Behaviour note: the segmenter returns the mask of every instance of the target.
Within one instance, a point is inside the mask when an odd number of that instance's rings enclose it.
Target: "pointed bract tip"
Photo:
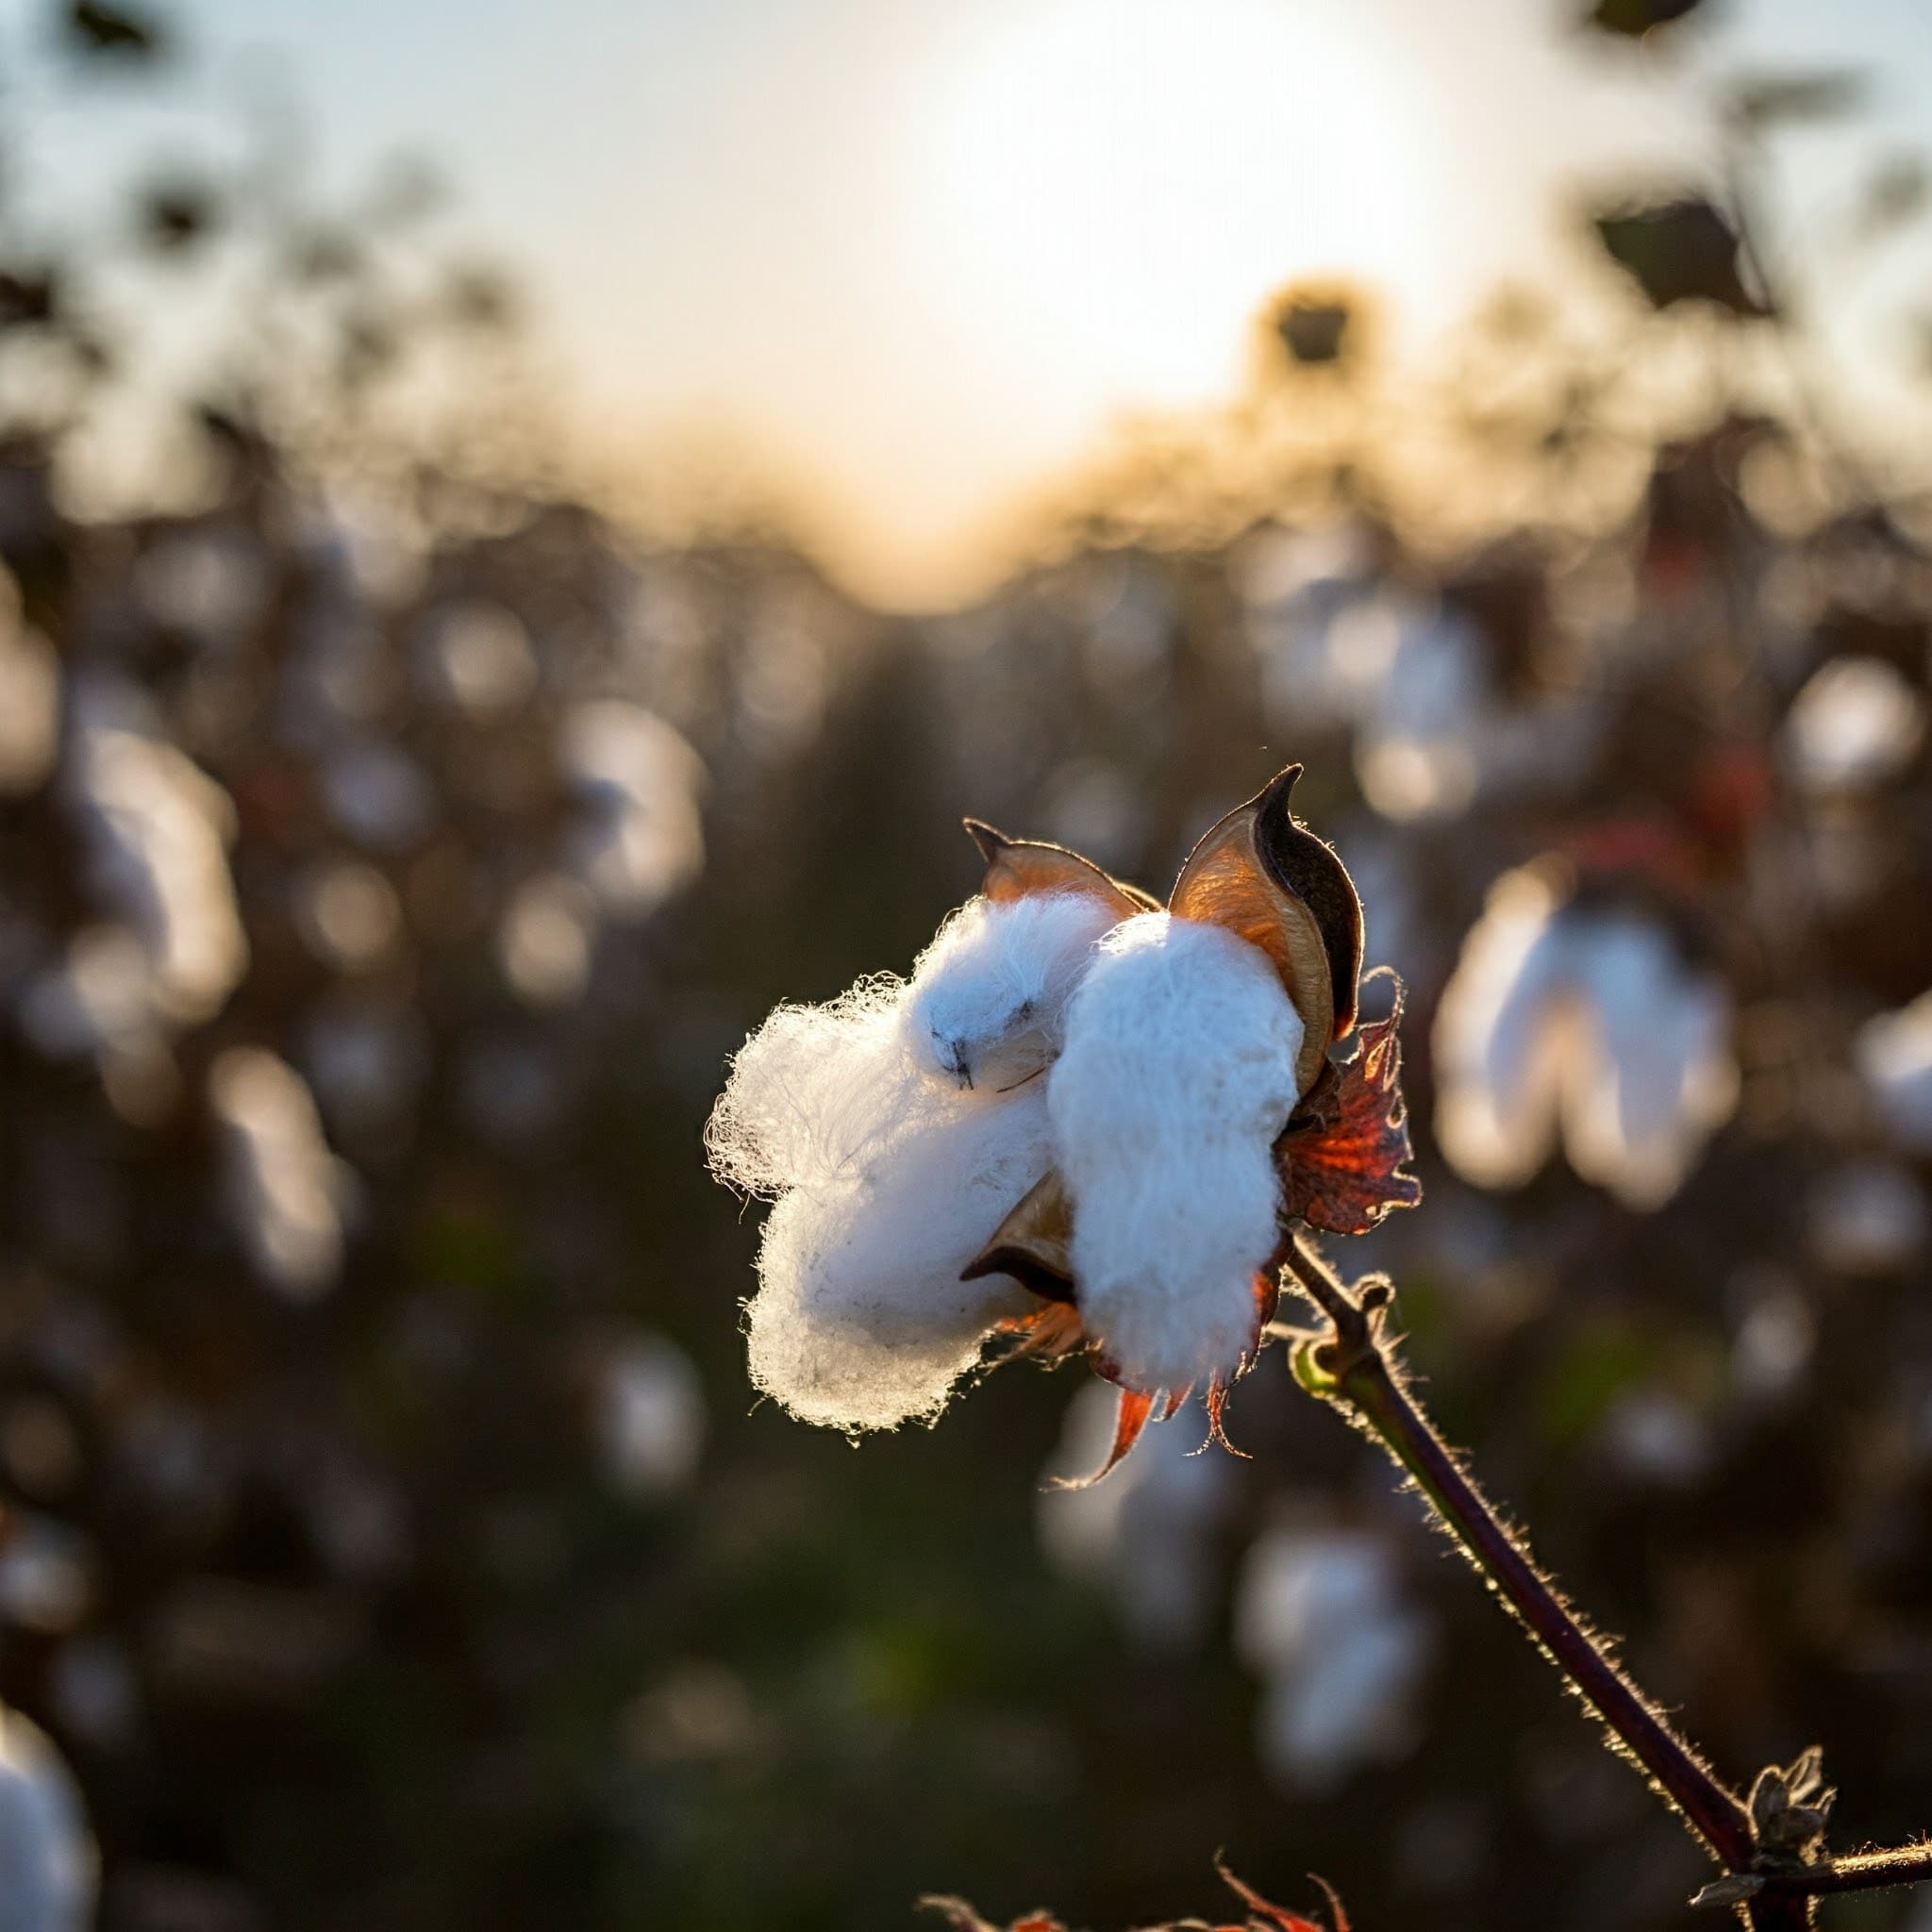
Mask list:
[[[1072,1304],[1074,1291],[1071,1280],[1027,1246],[995,1241],[960,1272],[960,1281],[968,1282],[1001,1274],[1010,1277],[1029,1291],[1048,1302]]]
[[[1005,850],[1015,841],[986,823],[971,817],[961,820],[964,829],[976,844],[983,858],[989,865],[994,863]]]

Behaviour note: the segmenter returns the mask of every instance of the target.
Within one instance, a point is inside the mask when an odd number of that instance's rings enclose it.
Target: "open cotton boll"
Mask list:
[[[1554,1148],[1568,1040],[1559,1002],[1567,961],[1557,892],[1542,874],[1527,866],[1503,876],[1491,891],[1484,912],[1465,941],[1461,958],[1439,1005],[1433,1041],[1439,1089],[1436,1132],[1444,1153],[1458,1172],[1482,1186],[1518,1186],[1537,1172]]]
[[[1254,1276],[1276,1245],[1279,1184],[1270,1151],[1299,1097],[1294,1067],[1304,1026],[1266,956],[1223,928],[1151,912],[1124,921],[1104,940],[1068,1010],[1065,1045],[1048,1082],[1055,1156],[1074,1204],[1072,1253],[1084,1324],[1132,1388],[1177,1390],[1234,1374],[1255,1342]]]
[[[1244,1660],[1266,1679],[1266,1693],[1257,1717],[1261,1756],[1274,1780],[1289,1791],[1329,1791],[1365,1763],[1402,1756],[1413,1738],[1415,1695],[1428,1660],[1433,1632],[1425,1616],[1406,1602],[1390,1551],[1375,1535],[1365,1530],[1304,1528],[1284,1524],[1266,1530],[1252,1547],[1237,1586],[1234,1644]]]
[[[1606,918],[1591,922],[1578,931],[1579,974],[1587,989],[1594,1025],[1594,1051],[1565,1091],[1565,1145],[1575,1172],[1641,1211],[1658,1208],[1681,1188],[1712,1131],[1730,1116],[1740,1078],[1730,1050],[1731,1007],[1722,983],[1686,969],[1664,932],[1632,919]]]
[[[97,1853],[75,1782],[55,1745],[37,1726],[20,1713],[0,1706],[0,1932],[80,1932],[93,1923],[97,1874]]]
[[[1433,1042],[1439,1086],[1436,1136],[1450,1163],[1476,1185],[1507,1188],[1526,1182],[1554,1150],[1558,1131],[1574,1172],[1640,1212],[1657,1208],[1683,1185],[1713,1131],[1728,1118],[1737,1098],[1739,1074],[1730,1048],[1731,1005],[1722,983],[1685,963],[1666,930],[1629,911],[1590,911],[1563,902],[1546,875],[1528,866],[1505,875],[1493,888],[1438,1008]]]
[[[916,964],[903,1015],[908,1048],[927,1070],[966,1087],[1003,1090],[1028,1078],[1052,1061],[1061,1042],[1065,1007],[1099,940],[1117,923],[1118,912],[1095,892],[1031,893],[1010,901],[972,900],[951,916]]]
[[[747,1310],[751,1379],[799,1419],[848,1430],[883,1428],[938,1414],[955,1382],[977,1362],[984,1341],[998,1319],[1032,1305],[1032,1298],[1002,1276],[966,1284],[958,1277],[1010,1208],[1044,1174],[1050,1158],[1045,1099],[1038,1082],[1005,1096],[937,1083],[906,1049],[902,983],[886,977],[863,982],[830,1007],[778,1008],[739,1054],[707,1134],[714,1171],[725,1181],[776,1199],[758,1253],[759,1290]]]
[[[1901,1009],[1875,1016],[1861,1027],[1855,1042],[1853,1057],[1884,1124],[1901,1145],[1916,1153],[1932,1152],[1932,993],[1927,991]]]

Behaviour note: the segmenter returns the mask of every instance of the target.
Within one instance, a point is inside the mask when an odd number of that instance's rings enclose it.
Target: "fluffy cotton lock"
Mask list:
[[[1034,1075],[1053,1060],[1061,1044],[1065,1007],[1097,943],[1120,918],[1114,907],[1095,893],[1069,891],[1028,895],[997,903],[977,897],[950,916],[919,961],[903,1014],[909,1050],[931,1071],[969,1088],[1008,1089]]]
[[[1067,993],[1106,919],[1073,894],[963,909],[919,959],[911,982],[874,975],[825,1007],[780,1007],[741,1049],[707,1132],[713,1171],[727,1183],[774,1201],[759,1247],[759,1290],[747,1307],[748,1361],[754,1384],[801,1419],[847,1430],[879,1429],[936,1415],[999,1321],[1038,1305],[1005,1276],[966,1283],[958,1277],[1013,1206],[1045,1173],[1052,1157],[1044,1083],[1025,1078],[1050,1057]]]
[[[1084,1325],[1132,1388],[1174,1391],[1234,1374],[1255,1343],[1254,1277],[1276,1245],[1280,1187],[1270,1151],[1298,1099],[1295,1065],[1304,1025],[1265,955],[1223,928],[1151,912],[1124,921],[1102,942],[1068,1009],[1065,1045],[1048,1081],[1054,1155],[1074,1204],[1072,1253]]]

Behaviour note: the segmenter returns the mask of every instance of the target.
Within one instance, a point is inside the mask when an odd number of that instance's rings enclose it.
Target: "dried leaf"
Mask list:
[[[1255,1916],[1249,1923],[1270,1928],[1274,1932],[1322,1932],[1322,1928],[1314,1923],[1270,1902],[1236,1875],[1221,1858],[1216,1859],[1218,1874],[1241,1899]],[[1312,1881],[1320,1887],[1328,1903],[1333,1922],[1332,1932],[1351,1932],[1348,1918],[1335,1892],[1325,1880],[1316,1877]]]
[[[1335,364],[1343,358],[1353,317],[1351,308],[1342,301],[1292,297],[1284,301],[1275,311],[1274,325],[1277,338],[1291,360],[1298,365],[1312,367]]]
[[[1652,306],[1661,311],[1685,301],[1706,301],[1740,317],[1762,318],[1773,312],[1761,295],[1743,282],[1740,259],[1740,240],[1728,221],[1708,201],[1694,196],[1593,218],[1595,230],[1606,252],[1635,279]]]
[[[1130,1453],[1151,1418],[1156,1395],[1122,1387],[1119,1393],[1114,1439],[1103,1466],[1085,1478],[1057,1478],[1048,1487],[1058,1490],[1079,1490],[1089,1488],[1102,1480]]]
[[[1348,1059],[1333,1064],[1295,1115],[1274,1150],[1283,1179],[1285,1212],[1322,1231],[1353,1236],[1372,1230],[1391,1208],[1419,1205],[1421,1182],[1403,1171],[1412,1153],[1401,1087],[1399,1028],[1404,1002],[1399,980],[1394,1005],[1387,1018],[1364,1024],[1356,1031],[1356,1050]]]
[[[1215,1865],[1220,1876],[1238,1894],[1251,1914],[1242,1924],[1212,1925],[1195,1919],[1144,1928],[1144,1932],[1325,1932],[1319,1924],[1274,1905],[1232,1874],[1219,1858]],[[1028,1914],[1002,1928],[983,1919],[967,1901],[950,1895],[927,1895],[916,1901],[920,1909],[941,1914],[955,1932],[1067,1932],[1059,1920],[1043,1910]],[[1351,1932],[1349,1920],[1332,1888],[1319,1876],[1313,1880],[1325,1896],[1332,1918],[1330,1932]]]
[[[951,1895],[924,1895],[916,1902],[919,1909],[941,1914],[955,1932],[1002,1932],[999,1928],[983,1919],[967,1901]],[[1049,1914],[1039,1911],[1014,1922],[1008,1932],[1066,1932],[1059,1921]]]
[[[1602,32],[1626,38],[1640,38],[1656,28],[1674,24],[1695,10],[1701,0],[1599,0],[1582,23]]]
[[[69,41],[84,54],[140,59],[150,58],[162,49],[163,36],[152,19],[93,0],[75,0],[66,14],[65,26]]]

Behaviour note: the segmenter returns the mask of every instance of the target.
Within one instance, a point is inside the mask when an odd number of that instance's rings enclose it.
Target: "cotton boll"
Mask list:
[[[1736,1100],[1739,1075],[1729,1049],[1730,1002],[1719,983],[1685,970],[1664,934],[1634,920],[1593,921],[1580,935],[1578,974],[1588,988],[1597,1050],[1566,1096],[1565,1142],[1578,1175],[1598,1183],[1633,1208],[1658,1208],[1681,1187],[1710,1132],[1729,1116]]]
[[[1786,750],[1803,785],[1815,791],[1853,791],[1876,785],[1896,775],[1910,760],[1925,734],[1925,708],[1923,699],[1890,662],[1873,656],[1841,657],[1821,667],[1793,701],[1785,727]]]
[[[0,1708],[0,1932],[79,1932],[92,1922],[98,1857],[75,1784],[55,1746],[36,1725],[15,1711]]]
[[[33,791],[48,777],[57,758],[59,732],[60,681],[58,660],[52,646],[39,633],[9,619],[0,596],[0,795],[23,794]]]
[[[580,876],[604,904],[619,916],[641,918],[691,881],[703,868],[704,845],[700,799],[706,770],[697,753],[672,725],[641,707],[613,698],[579,704],[566,715],[558,743],[561,765],[582,807],[572,834],[572,859]]]
[[[305,1301],[331,1288],[341,1270],[344,1240],[342,1209],[347,1176],[327,1147],[311,1093],[297,1072],[262,1047],[235,1047],[223,1052],[210,1070],[208,1091],[225,1141],[225,1180],[230,1217],[257,1272],[292,1300]]]
[[[1270,1151],[1299,1097],[1294,1067],[1304,1027],[1266,956],[1223,928],[1150,912],[1124,922],[1104,940],[1068,1010],[1065,1047],[1048,1081],[1054,1153],[1074,1206],[1072,1251],[1084,1324],[1133,1388],[1175,1390],[1234,1374],[1255,1342],[1254,1276],[1276,1245],[1279,1186]]]
[[[236,831],[233,806],[225,791],[174,746],[142,733],[85,717],[75,732],[63,783],[84,830],[93,880],[140,937],[152,961],[155,1003],[170,1019],[185,1024],[204,1021],[219,1010],[248,968],[248,949],[225,854]]]
[[[1873,1018],[1859,1031],[1855,1045],[1855,1059],[1883,1119],[1899,1143],[1913,1152],[1932,1152],[1932,992],[1927,992],[1900,1010]]]
[[[1237,1589],[1235,1643],[1243,1659],[1267,1681],[1257,1722],[1259,1750],[1272,1774],[1286,1790],[1319,1793],[1329,1790],[1363,1763],[1402,1756],[1412,1736],[1414,1697],[1432,1644],[1428,1620],[1403,1600],[1394,1565],[1379,1539],[1362,1530],[1281,1528],[1266,1531],[1251,1549]]]
[[[966,1284],[958,1276],[1050,1163],[1045,1099],[1038,1082],[1005,1096],[941,1086],[912,1059],[904,1043],[904,985],[881,977],[863,982],[831,1007],[778,1008],[740,1053],[707,1133],[714,1173],[731,1184],[777,1198],[760,1241],[759,1291],[748,1307],[748,1350],[753,1382],[801,1419],[848,1430],[883,1428],[936,1415],[957,1379],[977,1362],[986,1336],[1000,1319],[1038,1304],[1002,1276]]]
[[[1561,936],[1554,922],[1557,898],[1549,882],[1532,868],[1506,874],[1493,889],[1440,1002],[1432,1041],[1440,1093],[1435,1132],[1446,1157],[1460,1173],[1481,1186],[1517,1186],[1536,1172],[1554,1147],[1564,1041],[1549,1024],[1550,1002],[1560,986],[1564,960]]]
[[[903,1013],[908,1048],[929,1072],[966,1087],[1004,1091],[1048,1066],[1060,1046],[1065,1006],[1098,941],[1117,923],[1118,912],[1096,893],[1071,892],[1039,893],[997,903],[976,897],[950,917],[917,962]]]
[[[593,1417],[594,1436],[604,1472],[613,1487],[634,1499],[650,1500],[670,1496],[688,1486],[696,1471],[707,1427],[703,1388],[696,1368],[685,1352],[664,1337],[640,1331],[624,1334],[600,1365]]]
[[[1507,1187],[1526,1182],[1553,1151],[1558,1127],[1574,1172],[1641,1212],[1658,1208],[1682,1186],[1709,1137],[1736,1106],[1739,1074],[1729,1043],[1732,1006],[1723,983],[1686,965],[1665,931],[1630,913],[1589,912],[1560,903],[1552,882],[1533,867],[1505,875],[1493,890],[1439,1006],[1433,1040],[1439,1085],[1437,1141],[1452,1165],[1478,1186]]]

